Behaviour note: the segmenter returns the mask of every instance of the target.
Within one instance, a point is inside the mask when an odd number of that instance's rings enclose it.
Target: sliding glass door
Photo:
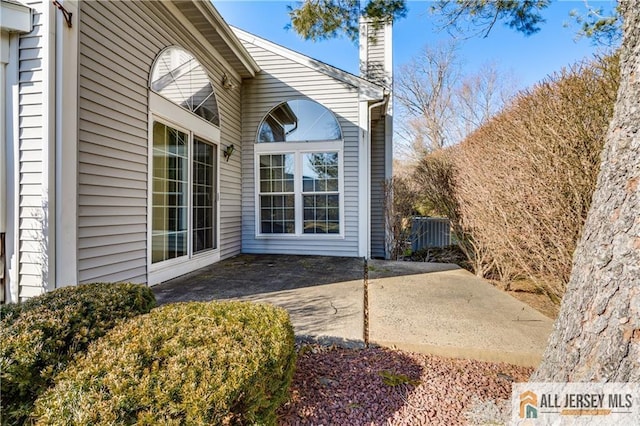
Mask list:
[[[152,250],[151,259],[153,264],[181,257],[190,257],[216,248],[217,234],[216,202],[217,186],[217,147],[195,136],[189,132],[179,130],[158,121],[153,121],[152,198],[151,220],[152,224]]]

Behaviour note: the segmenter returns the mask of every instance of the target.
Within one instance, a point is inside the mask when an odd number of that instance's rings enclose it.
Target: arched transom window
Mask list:
[[[256,233],[258,237],[293,236],[343,235],[342,165],[343,147],[341,126],[335,116],[330,110],[316,102],[305,99],[296,99],[278,104],[266,114],[259,126],[255,148],[256,154],[256,207]]]
[[[316,102],[304,99],[299,99],[281,103],[270,111],[263,120],[258,133],[258,142],[297,142],[320,141],[337,141],[342,139],[340,125],[331,111]]]
[[[197,60],[188,52],[178,47],[171,47],[164,50],[157,59],[151,78],[151,89],[169,100],[219,127],[220,123],[217,103],[213,87],[207,73]]]

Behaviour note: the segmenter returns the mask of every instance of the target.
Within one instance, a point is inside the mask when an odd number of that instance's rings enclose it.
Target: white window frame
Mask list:
[[[221,154],[220,145],[221,132],[218,127],[150,90],[149,94],[148,141],[148,191],[147,214],[147,262],[148,268],[147,279],[148,285],[157,284],[206,266],[216,262],[220,260],[220,158]],[[153,193],[153,122],[158,122],[176,129],[189,135],[188,158],[188,185],[189,191],[188,200],[189,206],[188,210],[187,255],[152,264],[152,239],[153,225],[152,221]],[[194,135],[205,142],[212,144],[217,153],[216,157],[215,220],[215,248],[197,253],[193,253],[192,240],[193,222],[193,178],[192,174],[193,164],[193,141]]]
[[[296,142],[264,142],[255,144],[254,170],[255,182],[254,188],[255,216],[255,239],[289,239],[298,240],[307,239],[318,240],[345,239],[344,194],[344,153],[343,140],[332,141]],[[302,155],[312,153],[328,153],[331,152],[338,152],[338,183],[340,232],[336,234],[304,234],[303,229],[303,222],[304,216],[302,183],[303,169]],[[278,154],[292,154],[294,158],[294,179],[295,233],[280,233],[274,234],[261,232],[260,185],[260,155],[276,155]]]

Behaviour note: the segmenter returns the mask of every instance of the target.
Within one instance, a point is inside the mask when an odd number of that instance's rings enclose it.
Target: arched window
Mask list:
[[[150,195],[149,238],[151,249],[149,255],[149,283],[154,284],[190,271],[219,259],[219,208],[218,201],[220,123],[216,98],[208,73],[190,53],[179,47],[169,47],[159,54],[151,71],[149,101],[152,122],[149,135]]]
[[[157,59],[151,75],[151,89],[169,100],[219,127],[220,122],[217,103],[212,84],[207,73],[197,60],[188,52],[178,47],[171,47],[164,50]]]
[[[336,141],[342,139],[340,125],[331,111],[318,103],[305,99],[298,99],[281,103],[271,110],[262,121],[258,134],[258,142],[297,142],[320,141]]]
[[[330,110],[316,102],[305,99],[296,99],[280,103],[266,114],[259,126],[255,148],[256,156],[256,234],[260,237],[305,236],[343,236],[342,166],[343,148],[341,127],[335,116]]]

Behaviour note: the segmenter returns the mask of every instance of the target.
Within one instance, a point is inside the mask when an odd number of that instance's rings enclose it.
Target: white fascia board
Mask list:
[[[379,101],[384,99],[386,95],[385,90],[380,86],[376,86],[375,88],[363,87],[359,87],[359,96],[360,100],[373,101]]]
[[[203,2],[198,0],[194,0],[194,3],[217,31],[220,36],[234,53],[236,57],[240,60],[250,74],[253,76],[260,71],[260,67],[242,44],[231,28],[210,1]]]
[[[240,40],[241,40],[272,52],[290,60],[324,74],[337,80],[348,84],[359,89],[362,97],[367,100],[378,100],[383,99],[384,93],[384,88],[376,84],[335,67],[322,62],[252,34],[235,27],[230,26]]]
[[[241,82],[242,78],[236,69],[226,60],[203,34],[182,14],[177,6],[172,2],[169,1],[165,2],[157,2],[164,7],[164,13],[168,12],[170,15],[172,20],[175,21],[189,30],[207,52],[210,55],[217,60],[222,67],[232,76],[237,80]]]
[[[10,32],[27,33],[32,30],[32,12],[31,8],[20,2],[15,0],[0,0],[0,27],[2,31]]]

